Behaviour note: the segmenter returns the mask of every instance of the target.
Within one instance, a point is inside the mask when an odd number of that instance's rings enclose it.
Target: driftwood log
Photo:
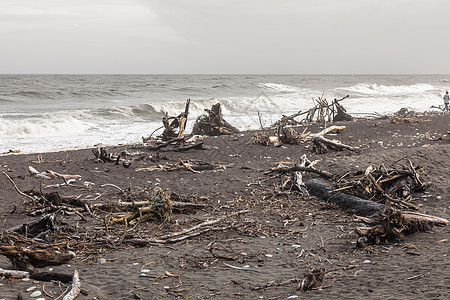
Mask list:
[[[370,227],[358,227],[356,231],[358,234],[372,242],[377,244],[383,241],[397,241],[403,239],[405,233],[427,230],[431,226],[444,226],[448,224],[448,220],[439,217],[412,212],[405,212],[391,208],[389,203],[385,205],[375,202],[337,191],[331,186],[315,179],[311,179],[306,182],[309,193],[316,196],[325,201],[336,204],[340,207],[347,210],[354,210],[358,215],[365,216],[372,216],[369,218],[360,218],[363,222],[377,225]]]
[[[322,136],[317,135],[312,138],[312,141],[314,145],[313,149],[315,151],[313,152],[324,154],[322,153],[327,153],[327,149],[329,149],[329,148],[334,150],[339,151],[346,149],[352,151],[357,151],[358,149],[354,147],[335,141],[333,141]]]
[[[314,173],[319,175],[327,179],[329,179],[333,178],[333,176],[330,172],[317,169],[315,167],[311,166],[305,167],[296,165],[296,166],[289,167],[285,166],[278,166],[274,168],[273,168],[264,174],[268,175],[272,173],[288,173],[301,171]]]
[[[34,271],[34,267],[43,267],[49,265],[59,265],[65,263],[69,261],[73,258],[72,254],[56,252],[51,250],[43,249],[30,249],[18,246],[0,246],[0,254],[6,256],[12,263],[16,269],[23,270],[29,270]]]
[[[79,275],[77,270],[75,270],[73,275],[72,280],[71,290],[64,296],[63,300],[72,300],[74,299],[80,294],[81,290],[81,282],[79,278]]]
[[[192,134],[197,135],[207,135],[211,136],[228,135],[234,134],[239,132],[239,130],[224,120],[220,103],[212,105],[211,109],[205,109],[206,113],[198,117],[194,125],[193,129]]]
[[[322,181],[315,179],[309,179],[306,183],[306,185],[310,194],[318,197],[323,200],[327,202],[336,204],[343,209],[350,210],[354,210],[358,215],[365,216],[369,216],[381,213],[384,209],[385,205],[368,200],[362,199],[358,197],[351,195],[346,194],[338,191],[334,192],[335,188],[322,182]]]
[[[10,270],[8,270],[0,268],[0,277],[13,278],[17,279],[26,278],[30,275],[30,273],[26,271]]]
[[[24,235],[33,237],[39,234],[48,230],[53,231],[55,228],[55,215],[53,214],[47,214],[40,218],[40,219],[32,221],[31,222],[16,226],[11,228],[6,231],[9,232],[14,232],[20,234],[26,234]]]

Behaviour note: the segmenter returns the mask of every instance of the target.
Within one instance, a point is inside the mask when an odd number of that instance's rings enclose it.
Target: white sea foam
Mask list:
[[[392,94],[390,95],[409,94],[413,94],[422,93],[433,90],[433,86],[428,84],[401,85],[397,86],[392,86],[373,84],[368,84],[362,83],[354,86],[348,87],[342,87],[338,89],[350,92],[369,95],[385,95]]]

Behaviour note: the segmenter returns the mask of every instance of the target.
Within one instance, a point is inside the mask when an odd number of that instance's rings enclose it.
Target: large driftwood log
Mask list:
[[[45,249],[30,249],[18,246],[0,246],[0,254],[6,256],[12,263],[15,267],[20,270],[30,270],[34,271],[34,267],[43,267],[49,265],[59,265],[67,262],[74,257],[73,255],[66,253],[61,253]]]
[[[336,204],[340,207],[347,210],[354,210],[359,215],[364,216],[368,216],[381,213],[384,209],[385,205],[368,200],[362,199],[358,197],[340,192],[334,192],[335,188],[320,181],[316,179],[311,179],[306,181],[306,185],[310,194],[318,197],[327,202]]]
[[[211,136],[228,135],[234,134],[239,132],[239,130],[224,120],[220,103],[212,105],[211,109],[204,109],[208,113],[202,115],[198,117],[194,125],[193,129],[192,134],[197,135],[207,135]]]
[[[348,210],[355,210],[358,215],[365,216],[374,216],[375,219],[368,219],[373,223],[377,223],[376,219],[380,219],[382,224],[371,228],[359,229],[359,234],[368,236],[375,240],[381,236],[396,239],[401,239],[403,235],[402,232],[411,232],[423,230],[430,226],[444,226],[448,224],[448,220],[439,217],[412,212],[406,212],[398,210],[394,210],[387,205],[382,204],[340,192],[335,192],[333,187],[315,179],[311,179],[306,182],[309,193],[318,197],[325,201],[336,204],[342,208]]]

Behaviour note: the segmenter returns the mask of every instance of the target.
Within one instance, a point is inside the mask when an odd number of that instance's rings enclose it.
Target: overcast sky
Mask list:
[[[237,73],[254,74],[311,74],[450,73],[450,0],[444,0],[121,0],[0,0],[0,73],[133,73],[156,74],[166,73],[187,74]]]

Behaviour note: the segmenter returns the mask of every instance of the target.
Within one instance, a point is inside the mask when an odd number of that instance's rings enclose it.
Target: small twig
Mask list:
[[[114,184],[107,183],[102,185],[99,187],[111,186],[117,189],[121,192],[123,193],[124,191],[123,189]]]
[[[410,280],[418,278],[422,278],[425,276],[422,274],[418,274],[420,275],[416,275],[408,278],[405,280]]]
[[[179,158],[179,160],[184,167],[188,170],[194,173],[200,173],[199,171],[193,170],[190,166],[185,164],[181,158]]]
[[[224,262],[222,263],[226,266],[234,269],[247,271],[260,272],[259,270],[248,268],[235,266],[228,264]]]
[[[48,297],[53,298],[55,297],[53,295],[49,293],[45,290],[46,284],[44,284],[42,288],[42,289],[45,295],[46,294]]]

